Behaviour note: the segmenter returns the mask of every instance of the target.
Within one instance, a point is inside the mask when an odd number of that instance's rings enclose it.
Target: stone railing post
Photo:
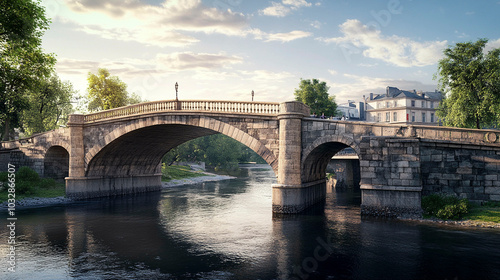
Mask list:
[[[69,177],[85,177],[84,156],[83,130],[84,119],[84,115],[80,114],[71,114],[68,121],[67,125],[70,131],[70,135],[69,168]]]
[[[279,126],[279,146],[278,169],[278,183],[273,185],[273,212],[278,213],[299,213],[307,207],[307,203],[304,199],[303,192],[303,188],[301,178],[301,165],[302,119],[309,114],[309,108],[301,102],[291,101],[293,102],[285,102],[280,104],[280,113],[278,114]]]

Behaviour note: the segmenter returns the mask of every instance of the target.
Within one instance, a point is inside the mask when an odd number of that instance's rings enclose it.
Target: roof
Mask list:
[[[395,87],[387,87],[386,94],[378,95],[370,101],[377,100],[393,99],[400,98],[406,98],[426,100],[431,99],[437,100],[441,100],[442,96],[441,92],[437,91],[433,92],[424,92],[420,93],[420,94],[415,91],[411,91],[401,90]]]

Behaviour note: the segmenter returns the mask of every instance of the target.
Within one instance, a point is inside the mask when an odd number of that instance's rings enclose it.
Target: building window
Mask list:
[[[390,122],[390,112],[386,112],[386,122]]]
[[[411,119],[412,117],[411,121],[414,122],[415,122],[415,112],[412,112],[412,116]]]
[[[386,104],[386,108],[390,108],[390,102],[387,101]]]
[[[394,105],[393,103],[394,107],[397,107],[397,101],[394,101]]]
[[[393,122],[396,122],[397,120],[397,112],[394,112],[393,115]]]
[[[430,122],[434,122],[434,113],[431,113],[430,120]]]
[[[422,108],[425,108],[425,101],[422,101]]]
[[[411,100],[411,106],[414,107],[415,107],[415,100]]]
[[[433,110],[434,106],[434,102],[431,101],[430,104],[430,108],[432,108]]]
[[[426,114],[424,111],[422,114],[422,122],[426,122]]]
[[[377,113],[377,120],[375,121],[380,122],[381,120],[381,113]]]

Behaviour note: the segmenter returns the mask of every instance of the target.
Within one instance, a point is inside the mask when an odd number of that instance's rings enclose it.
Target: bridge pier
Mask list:
[[[66,178],[66,196],[75,199],[84,199],[88,198],[121,195],[137,193],[141,193],[160,190],[162,185],[161,180],[161,174],[157,174],[153,175],[139,175],[123,177],[94,177],[72,178],[70,177]]]
[[[272,196],[274,213],[298,213],[315,204],[323,200],[326,194],[326,181],[324,180],[303,184],[301,178],[301,151],[302,139],[301,135],[302,127],[302,119],[310,113],[308,107],[301,103],[295,102],[285,102],[280,104],[280,114],[278,115],[279,125],[279,137],[278,178],[278,184],[273,184]]]

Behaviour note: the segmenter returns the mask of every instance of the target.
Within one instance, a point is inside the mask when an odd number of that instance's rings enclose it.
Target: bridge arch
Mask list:
[[[234,126],[211,117],[203,116],[175,115],[165,115],[129,120],[110,127],[103,137],[102,127],[91,130],[88,137],[97,139],[92,147],[89,147],[85,155],[86,175],[90,177],[105,176],[109,174],[124,176],[143,174],[159,174],[159,164],[163,155],[171,149],[187,141],[200,137],[220,133],[230,137],[252,149],[258,154],[277,172],[277,156],[255,137]],[[99,138],[92,134],[102,134]]]
[[[360,154],[360,150],[354,139],[340,135],[327,135],[329,136],[324,136],[317,139],[304,149],[302,156],[302,172],[301,176],[304,183],[317,181],[325,178],[326,171],[328,164],[333,156],[338,152],[345,148],[350,147],[354,149],[359,156]]]
[[[68,149],[60,145],[53,145],[48,148],[44,156],[44,177],[52,178],[58,181],[63,181],[65,177],[68,177],[69,171],[69,154]]]

